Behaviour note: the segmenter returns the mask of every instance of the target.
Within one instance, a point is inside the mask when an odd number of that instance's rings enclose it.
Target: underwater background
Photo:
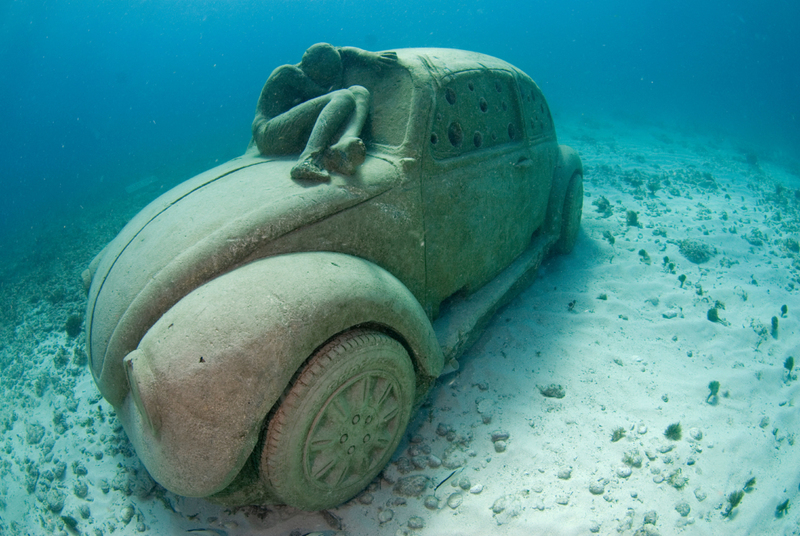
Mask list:
[[[344,525],[336,534],[572,534],[650,531],[650,519],[662,534],[800,534],[800,472],[794,447],[800,416],[794,405],[800,386],[787,359],[800,357],[797,295],[800,288],[800,48],[797,37],[800,3],[789,1],[414,1],[317,0],[135,1],[2,0],[0,9],[0,362],[0,534],[177,534],[198,529],[202,534],[299,536]],[[473,482],[454,479],[440,490],[448,500],[433,511],[417,497],[396,497],[391,486],[369,492],[325,517],[276,509],[227,511],[164,491],[145,472],[86,366],[82,270],[137,212],[167,189],[246,151],[258,93],[274,67],[299,62],[305,49],[316,41],[377,51],[408,47],[446,47],[477,51],[506,60],[534,78],[548,100],[560,142],[573,146],[584,160],[586,190],[580,239],[573,254],[547,261],[530,290],[498,315],[456,373],[440,381],[412,431],[420,442],[404,444],[383,476],[385,487],[416,454],[444,458],[457,445]],[[738,519],[721,515],[730,491],[747,491]],[[687,432],[672,452],[660,432],[680,419]],[[705,265],[686,256],[687,239],[717,253]],[[551,382],[565,385],[566,399],[552,400],[539,392]],[[507,452],[487,440],[510,435]],[[723,385],[710,403],[709,380]],[[433,466],[417,469],[441,480]]]
[[[0,151],[3,194],[0,198],[0,233],[3,243],[54,218],[66,218],[98,197],[105,200],[120,195],[125,186],[152,175],[174,183],[245,151],[257,97],[267,76],[278,65],[298,62],[308,45],[321,41],[376,50],[406,47],[447,47],[478,51],[502,58],[527,72],[542,88],[558,121],[558,116],[619,116],[686,129],[722,132],[764,154],[782,154],[797,161],[800,144],[800,51],[796,35],[800,5],[791,1],[540,1],[398,1],[334,0],[124,1],[8,0],[0,3],[0,122],[5,136]]]

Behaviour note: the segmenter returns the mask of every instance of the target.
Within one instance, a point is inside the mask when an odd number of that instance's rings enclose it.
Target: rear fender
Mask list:
[[[556,240],[560,237],[565,196],[570,181],[575,173],[583,174],[582,162],[577,152],[573,149],[565,145],[559,145],[558,158],[554,172],[552,186],[548,203],[547,214],[544,226],[545,232]]]
[[[120,417],[139,455],[154,479],[170,490],[183,496],[208,496],[225,488],[238,474],[256,444],[265,417],[303,363],[326,340],[352,327],[367,324],[389,331],[408,348],[418,376],[418,402],[441,369],[444,360],[430,322],[411,292],[394,276],[371,262],[344,254],[317,252],[282,255],[259,260],[216,278],[187,295],[159,319],[144,336],[137,349],[125,357],[125,369],[132,390],[119,408]]]

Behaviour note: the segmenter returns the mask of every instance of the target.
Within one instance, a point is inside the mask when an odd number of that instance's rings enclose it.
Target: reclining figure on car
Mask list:
[[[275,69],[266,82],[259,97],[255,118],[252,125],[253,140],[262,155],[287,155],[300,153],[298,161],[291,171],[291,177],[296,180],[325,181],[330,179],[329,171],[350,175],[363,163],[366,155],[365,145],[359,137],[369,112],[370,96],[368,89],[358,85],[342,88],[344,73],[351,66],[357,63],[372,65],[378,68],[396,63],[397,55],[393,52],[374,53],[353,47],[334,47],[326,43],[319,43],[307,48],[299,65],[282,65]]]

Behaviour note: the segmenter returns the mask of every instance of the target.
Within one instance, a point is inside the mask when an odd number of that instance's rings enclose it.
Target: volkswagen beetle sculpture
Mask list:
[[[294,155],[265,155],[254,141],[243,155],[180,184],[148,204],[97,256],[83,275],[88,292],[86,327],[91,369],[98,388],[114,409],[143,464],[157,482],[175,493],[229,505],[286,504],[307,510],[330,508],[354,497],[380,473],[398,446],[412,416],[435,381],[474,341],[493,314],[530,282],[547,254],[570,252],[577,239],[583,203],[583,170],[577,152],[558,144],[550,111],[539,87],[525,73],[503,61],[477,53],[445,49],[404,49],[394,51],[381,67],[351,61],[343,72],[340,87],[361,87],[368,103],[356,146],[364,150],[347,174],[321,169],[322,181],[294,175],[301,145]]]

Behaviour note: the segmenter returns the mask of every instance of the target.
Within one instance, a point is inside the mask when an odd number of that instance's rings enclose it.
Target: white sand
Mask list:
[[[643,127],[589,123],[561,126],[561,141],[577,148],[587,168],[582,233],[573,254],[548,260],[531,287],[496,316],[482,338],[462,359],[460,370],[442,378],[408,432],[414,442],[402,445],[381,481],[366,494],[325,516],[272,507],[233,512],[196,499],[182,499],[155,487],[131,454],[106,402],[99,401],[89,373],[72,365],[53,368],[53,358],[63,346],[69,355],[82,344],[59,333],[40,334],[32,347],[41,362],[31,367],[55,378],[43,395],[23,400],[6,390],[2,417],[8,428],[2,435],[0,534],[42,534],[64,530],[63,516],[73,516],[81,534],[182,534],[189,529],[208,529],[187,534],[303,535],[313,531],[332,531],[338,517],[342,534],[497,535],[546,534],[800,534],[800,461],[795,443],[800,416],[794,405],[800,382],[789,378],[783,362],[790,354],[799,361],[800,255],[787,246],[786,238],[798,241],[800,178],[764,158],[756,168],[745,161],[744,153],[718,140]],[[418,497],[401,498],[392,488],[398,478],[424,474],[435,487],[454,470],[440,467],[401,473],[412,457],[433,455],[449,464],[465,461],[464,467],[435,491],[430,487]],[[693,264],[679,252],[679,241],[691,238],[716,249],[716,255],[704,264]],[[740,490],[752,476],[757,482],[729,517],[722,516],[729,493]],[[63,490],[66,504],[58,516],[48,509],[47,488]],[[29,495],[24,472],[33,465],[47,484]],[[37,333],[35,309],[17,329],[20,339]],[[29,444],[26,426],[37,421],[45,430],[41,443]],[[537,386],[563,385],[564,398],[544,398]],[[668,424],[681,422],[682,438],[673,442],[662,435]],[[491,433],[507,432],[506,450],[497,453]],[[611,215],[600,214],[593,203],[603,195],[611,203]],[[719,396],[713,404],[706,402],[711,380],[720,382]],[[719,302],[723,324],[709,321],[706,313]],[[626,210],[637,211],[641,228],[626,225]],[[788,498],[791,506],[786,516],[776,517],[776,506]],[[60,432],[53,416],[63,411],[69,428]],[[636,169],[645,180],[640,188],[626,181]],[[762,246],[751,245],[755,228],[768,238]],[[76,481],[88,484],[85,500],[75,494]],[[777,339],[770,334],[771,317],[780,317]],[[625,453],[641,460],[641,467],[623,464]],[[662,180],[654,195],[645,185],[657,176]],[[63,476],[52,475],[59,460],[67,464]],[[461,504],[451,509],[447,499],[460,492]],[[612,443],[612,432],[621,426],[624,438]],[[85,465],[85,477],[75,473],[73,462]],[[415,515],[425,527],[407,528]],[[682,502],[690,511],[684,517],[675,508]],[[589,492],[592,484],[603,486],[600,495]],[[788,188],[776,198],[776,182]],[[614,238],[613,246],[602,234],[607,230]],[[673,274],[663,262],[675,262]],[[687,275],[682,288],[677,275]]]

